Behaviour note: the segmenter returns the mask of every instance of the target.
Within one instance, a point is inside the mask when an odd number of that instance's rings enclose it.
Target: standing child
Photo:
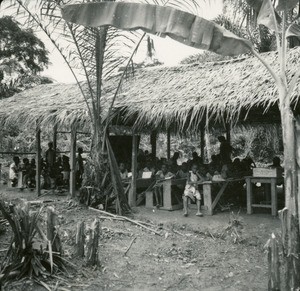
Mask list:
[[[203,182],[207,179],[205,177],[201,175],[198,171],[198,167],[195,163],[192,167],[188,177],[187,183],[185,187],[183,198],[184,214],[185,217],[188,216],[188,198],[189,198],[194,201],[196,200],[197,207],[197,211],[196,216],[198,216],[202,217],[203,215],[200,210],[201,200],[201,195],[198,189],[198,183]]]
[[[175,175],[174,174],[168,171],[168,169],[167,165],[163,164],[161,167],[161,170],[158,171],[155,176],[156,180],[156,183],[153,188],[155,196],[156,202],[156,207],[158,208],[161,206],[163,206],[163,184],[162,182],[166,179],[171,178]]]

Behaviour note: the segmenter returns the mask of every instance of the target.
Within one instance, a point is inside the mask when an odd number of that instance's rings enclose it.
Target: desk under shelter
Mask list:
[[[243,181],[245,179],[239,178],[230,178],[230,179],[219,181],[206,181],[198,184],[203,186],[203,202],[204,204],[203,209],[207,215],[213,215],[213,211],[220,199],[224,193],[227,187],[230,183]],[[159,209],[171,211],[178,209],[182,209],[183,206],[181,201],[176,203],[172,203],[172,186],[179,186],[177,185],[186,186],[186,179],[168,179],[162,182],[163,186],[163,206]],[[146,208],[154,208],[154,201],[152,189],[146,192]],[[215,198],[213,200],[213,189],[215,185],[219,185],[220,187]]]
[[[277,186],[278,182],[283,182],[283,178],[271,177],[258,177],[248,176],[246,177],[245,178],[246,182],[247,194],[247,214],[252,214],[253,212],[253,208],[270,208],[273,216],[277,215],[278,208],[277,203]],[[271,188],[271,204],[257,204],[253,203],[253,184],[257,184],[255,183],[265,184],[269,184]]]

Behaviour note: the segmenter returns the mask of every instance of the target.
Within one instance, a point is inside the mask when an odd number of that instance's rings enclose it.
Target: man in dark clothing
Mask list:
[[[230,144],[225,138],[224,136],[219,136],[218,139],[220,143],[220,154],[221,164],[223,165],[231,162],[231,158],[232,148]]]
[[[55,185],[55,180],[56,176],[55,169],[55,164],[56,154],[54,149],[53,148],[53,142],[49,142],[48,145],[48,149],[45,153],[45,157],[47,177],[46,179],[49,181],[47,181],[48,187],[49,185],[51,189],[54,189]]]
[[[83,159],[82,156],[83,150],[82,148],[78,148],[78,153],[76,163],[76,185],[78,190],[81,187],[82,183],[82,178],[84,171]]]

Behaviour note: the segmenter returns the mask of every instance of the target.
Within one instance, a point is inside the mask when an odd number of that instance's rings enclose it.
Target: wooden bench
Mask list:
[[[199,185],[203,185],[203,202],[205,204],[201,207],[206,215],[213,215],[213,212],[220,199],[224,193],[228,185],[233,182],[239,182],[244,180],[244,178],[230,178],[223,181],[207,181],[200,183],[199,184]],[[217,193],[216,197],[213,200],[213,187],[217,185],[221,186]]]
[[[182,202],[172,203],[172,186],[176,186],[181,185],[184,187],[186,184],[186,179],[168,179],[162,182],[163,186],[163,205],[159,209],[171,211],[179,209],[182,209],[183,205]],[[146,203],[145,207],[147,208],[151,208],[155,207],[154,202],[154,194],[152,190],[150,190],[146,192]]]

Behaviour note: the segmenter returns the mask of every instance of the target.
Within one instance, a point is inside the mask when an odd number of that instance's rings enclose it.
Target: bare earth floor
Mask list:
[[[267,262],[264,246],[272,232],[279,233],[279,218],[274,218],[269,214],[257,213],[253,215],[247,215],[242,212],[238,217],[243,227],[229,227],[230,212],[217,213],[213,216],[195,217],[195,210],[191,210],[190,217],[184,218],[181,211],[169,211],[147,209],[140,207],[133,209],[133,218],[151,223],[155,228],[161,232],[161,236],[152,233],[128,222],[101,219],[102,234],[100,244],[101,258],[101,267],[95,268],[85,267],[83,261],[72,257],[74,245],[76,224],[84,220],[88,226],[99,214],[75,203],[69,203],[70,199],[66,196],[47,195],[40,200],[54,200],[44,205],[53,205],[59,214],[60,226],[60,234],[62,238],[65,256],[75,266],[69,270],[69,274],[60,274],[54,279],[44,280],[53,291],[56,284],[58,290],[203,290],[207,291],[230,290],[267,290]],[[36,200],[36,193],[27,191],[20,192],[8,190],[0,188],[1,198],[7,201],[22,198],[30,200]],[[27,279],[20,282],[13,282],[7,285],[4,290],[46,290],[45,288]],[[1,249],[5,249],[10,239],[10,230],[0,236]],[[134,242],[125,256],[124,254],[134,238]],[[5,253],[1,252],[2,258]]]

